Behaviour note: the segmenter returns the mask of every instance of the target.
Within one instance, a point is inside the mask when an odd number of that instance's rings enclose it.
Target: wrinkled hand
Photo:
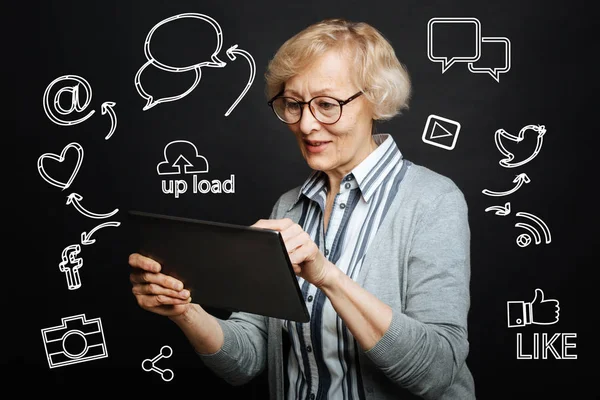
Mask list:
[[[282,219],[261,219],[251,226],[255,227],[273,230],[280,232],[287,250],[295,273],[319,288],[331,274],[331,268],[334,267],[325,257],[321,252],[308,233],[304,231],[300,225],[287,218]]]
[[[170,276],[160,273],[161,265],[154,260],[137,253],[134,253],[129,256],[129,265],[134,269],[130,276],[130,280],[132,284],[132,291],[135,296],[139,306],[146,310],[160,315],[172,317],[183,314],[187,309],[191,301],[190,292],[184,288],[182,282]]]

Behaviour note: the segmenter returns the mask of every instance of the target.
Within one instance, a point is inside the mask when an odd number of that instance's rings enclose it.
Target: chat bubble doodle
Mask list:
[[[505,73],[509,71],[511,67],[511,44],[509,39],[504,37],[482,37],[481,39],[482,43],[499,43],[501,44],[504,57],[504,65],[500,67],[476,67],[474,62],[469,62],[467,65],[470,72],[475,73],[486,73],[488,74],[499,83],[500,75],[501,73]],[[489,51],[490,46],[483,46],[484,51]]]
[[[44,153],[38,158],[37,165],[38,171],[44,180],[52,185],[60,188],[63,190],[67,189],[72,183],[76,176],[82,164],[84,153],[82,146],[79,143],[73,142],[64,147],[60,155],[52,153]],[[77,157],[76,163],[70,176],[66,182],[63,182],[53,178],[47,173],[44,166],[47,159],[49,159],[61,163],[65,161],[67,152],[71,149],[74,150]]]
[[[541,150],[546,129],[544,125],[535,125],[534,124],[523,126],[517,135],[513,135],[502,129],[498,129],[495,133],[494,139],[496,146],[505,158],[499,161],[500,165],[506,168],[512,168],[521,166],[527,163],[536,157]],[[505,139],[511,142],[518,143],[524,140],[526,134],[530,129],[537,134],[536,146],[529,156],[518,162],[513,161],[515,157],[514,154],[505,147],[504,143]]]
[[[461,126],[459,122],[433,114],[428,117],[422,136],[422,139],[425,143],[448,150],[452,150],[456,145]]]
[[[41,329],[42,337],[48,363],[50,368],[54,368],[79,363],[86,362],[103,358],[107,358],[108,354],[101,322],[100,318],[87,319],[84,313],[61,319],[61,325],[49,328]]]
[[[43,104],[44,112],[51,121],[62,126],[70,126],[78,124],[85,121],[93,115],[95,111],[91,111],[81,118],[75,120],[69,121],[64,120],[55,114],[55,112],[63,116],[69,115],[74,112],[80,113],[85,111],[92,99],[92,90],[90,84],[82,77],[75,75],[63,75],[53,80],[47,87],[44,93],[43,100]],[[56,92],[51,102],[50,97],[53,87],[59,83],[63,83],[74,80],[75,84],[70,86],[66,85]],[[68,102],[69,106],[65,109],[61,103],[61,99],[65,96],[71,96]],[[83,96],[85,100],[81,105],[81,97]]]
[[[202,67],[223,68],[227,64],[219,58],[223,42],[223,33],[219,24],[211,17],[203,14],[193,13],[183,13],[168,18],[161,21],[152,28],[149,32],[144,43],[144,52],[147,60],[137,72],[134,79],[135,87],[139,94],[147,102],[142,109],[145,111],[159,104],[178,100],[188,95],[196,88],[200,81],[202,76]],[[210,56],[208,60],[182,67],[169,65],[159,60],[152,54],[151,47],[152,36],[158,28],[170,22],[183,19],[186,18],[191,18],[200,20],[209,23],[216,33],[216,48]],[[167,72],[178,73],[193,71],[195,74],[194,82],[184,92],[174,96],[170,96],[154,99],[156,98],[145,90],[141,82],[141,77],[144,71],[151,66]],[[248,82],[236,100],[225,113],[225,116],[229,116],[233,110],[245,95],[253,83],[256,69],[255,62],[252,56],[246,51],[239,48],[237,44],[230,47],[226,52],[226,54],[230,60],[235,61],[238,54],[243,57],[249,62],[250,72]]]
[[[190,13],[185,13],[170,17],[161,21],[150,30],[144,42],[144,52],[147,60],[137,72],[134,80],[136,89],[141,97],[147,101],[143,109],[145,111],[161,103],[175,101],[180,99],[191,93],[198,84],[202,75],[201,70],[202,67],[215,67],[222,68],[227,64],[217,57],[222,48],[223,36],[222,30],[219,24],[212,18],[204,14]],[[184,18],[194,18],[209,23],[214,29],[216,34],[217,44],[215,50],[210,56],[209,60],[200,62],[189,66],[177,67],[168,65],[160,61],[153,56],[151,49],[151,44],[152,36],[158,28],[172,21],[183,19]],[[153,96],[145,91],[141,83],[141,76],[143,71],[150,66],[158,68],[164,71],[176,73],[194,71],[196,75],[194,82],[188,89],[179,95],[155,99]]]
[[[455,62],[468,62],[473,63],[480,59],[481,45],[481,24],[478,19],[469,17],[437,17],[429,19],[427,30],[427,53],[428,57],[431,61],[441,63],[442,67],[442,74],[446,72]],[[466,43],[468,50],[463,54],[444,54],[443,49],[439,51],[435,44],[435,29],[441,27],[452,30],[452,28],[462,29],[466,25],[471,25],[473,30],[472,34],[471,43]]]

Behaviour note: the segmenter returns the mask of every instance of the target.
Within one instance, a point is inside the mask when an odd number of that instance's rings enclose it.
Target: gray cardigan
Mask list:
[[[474,381],[465,361],[468,354],[467,319],[470,302],[469,286],[470,278],[470,235],[467,206],[462,192],[450,179],[414,163],[407,171],[397,194],[368,251],[360,275],[356,278],[359,284],[393,309],[393,317],[389,329],[375,346],[367,351],[359,350],[359,360],[366,400],[405,399],[415,398],[465,400],[475,399]],[[227,320],[218,320],[224,332],[224,344],[217,353],[206,355],[199,354],[205,365],[232,385],[243,385],[267,368],[271,400],[283,400],[285,396],[281,320],[240,312],[232,314]],[[290,208],[298,197],[299,186],[282,195],[274,206],[271,218],[289,218],[297,222],[301,213],[300,205]]]

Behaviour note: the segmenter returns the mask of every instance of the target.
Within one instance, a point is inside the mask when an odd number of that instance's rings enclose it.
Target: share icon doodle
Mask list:
[[[174,375],[173,371],[169,369],[162,370],[155,366],[156,362],[163,358],[169,358],[172,354],[172,348],[166,345],[160,349],[160,353],[151,359],[146,359],[142,362],[142,366],[143,370],[147,372],[152,371],[159,373],[164,381],[170,381],[173,379]]]

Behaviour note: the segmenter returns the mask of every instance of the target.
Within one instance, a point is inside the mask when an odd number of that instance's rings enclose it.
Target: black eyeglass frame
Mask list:
[[[279,120],[286,124],[291,125],[298,123],[302,118],[304,109],[304,105],[309,105],[309,111],[317,121],[322,124],[327,125],[331,125],[337,123],[341,118],[343,110],[343,106],[349,103],[353,100],[357,98],[365,92],[360,91],[345,100],[340,100],[330,96],[320,95],[314,97],[308,101],[301,101],[289,96],[282,96],[283,91],[282,91],[269,100],[267,103]],[[321,97],[325,97],[330,98],[338,102],[340,106],[340,113],[338,118],[336,121],[328,123],[321,122],[314,114],[310,104],[313,100]],[[300,115],[298,121],[293,123],[289,123],[283,120],[279,116],[275,111],[273,106],[273,102],[280,98],[287,98],[293,100],[300,105]]]

